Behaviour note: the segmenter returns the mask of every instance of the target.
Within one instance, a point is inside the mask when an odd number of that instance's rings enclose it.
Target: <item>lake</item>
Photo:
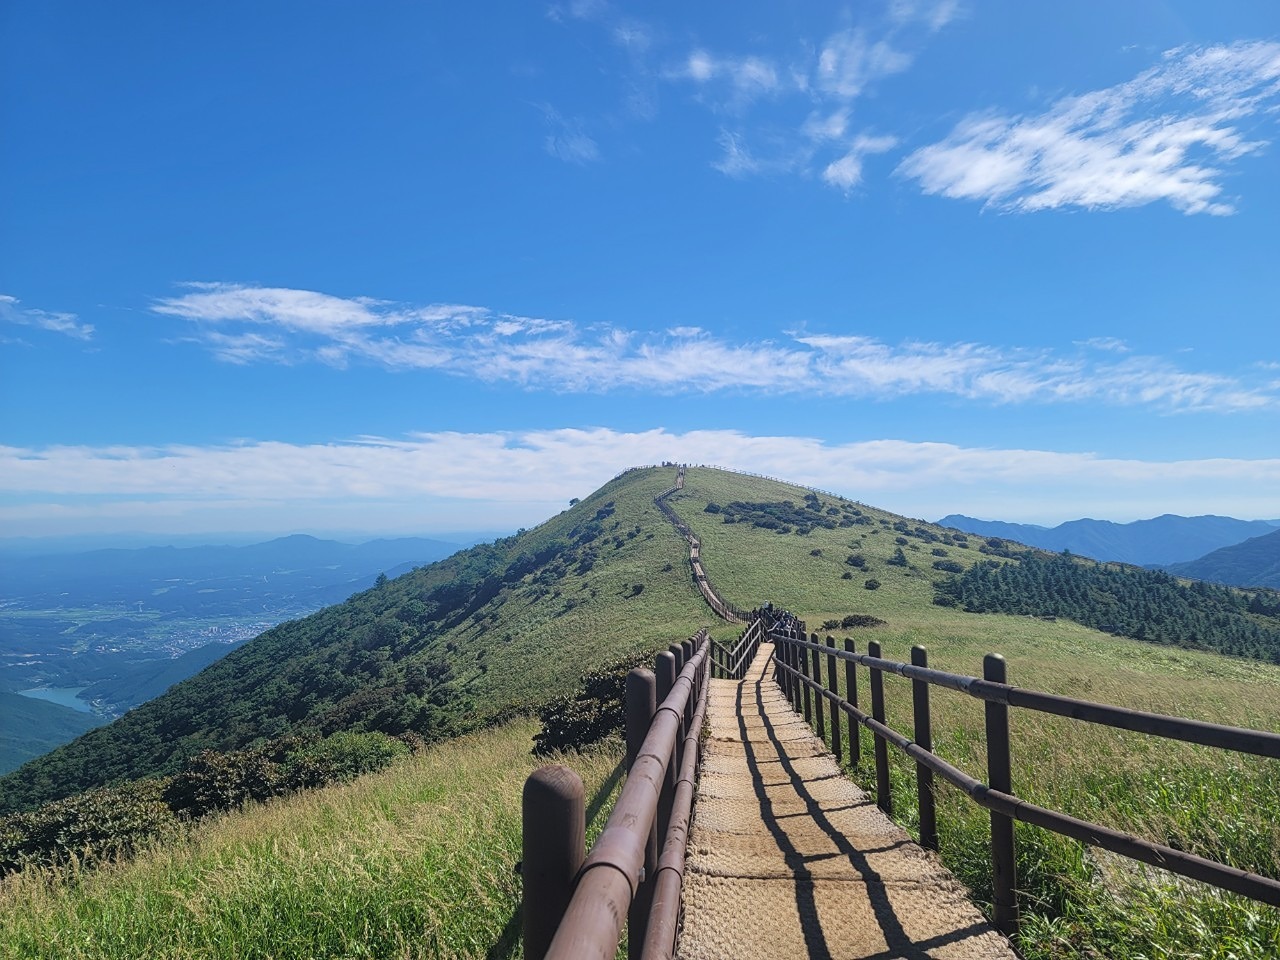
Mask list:
[[[57,688],[43,687],[18,692],[24,696],[48,701],[68,707],[79,712],[92,713],[91,707],[77,696],[86,687]]]

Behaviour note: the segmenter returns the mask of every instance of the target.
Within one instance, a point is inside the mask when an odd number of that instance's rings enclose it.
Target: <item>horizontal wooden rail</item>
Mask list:
[[[809,641],[787,638],[790,642],[807,649],[833,653],[838,658],[863,665],[871,669],[894,674],[961,692],[978,699],[1060,716],[1115,728],[1271,758],[1280,758],[1280,734],[1176,717],[1034,691],[1011,685],[841,650],[831,651],[829,647]]]
[[[723,679],[742,679],[747,669],[753,660],[761,642],[765,636],[760,618],[754,618],[743,632],[737,644],[730,650],[713,639],[710,641],[714,654],[713,669],[718,671],[718,676]]]
[[[648,942],[654,942],[655,956],[669,957],[674,949],[675,918],[668,874],[675,874],[674,910],[679,907],[679,888],[698,751],[698,740],[709,687],[710,646],[705,630],[658,657],[659,671],[680,669],[677,677],[667,680],[668,693],[659,674],[657,688],[665,693],[633,758],[626,781],[606,825],[576,873],[575,885],[561,916],[542,916],[537,922],[554,925],[555,933],[544,953],[539,943],[532,949],[526,933],[526,956],[532,959],[613,958],[632,903],[643,887],[653,895],[645,938],[645,957],[650,956]],[[652,865],[651,836],[660,825],[665,833],[661,857]],[[544,829],[541,823],[529,821],[526,807],[525,835]],[[672,942],[663,954],[660,948],[669,930]],[[539,896],[539,903],[555,904],[555,897]],[[680,862],[678,871],[675,862],[677,849]],[[538,868],[539,877],[550,872]]]
[[[819,669],[809,670],[809,653],[816,669],[819,655],[871,669],[874,689],[876,678],[887,672],[906,677],[921,685],[936,685],[968,694],[998,708],[1017,706],[1118,728],[1267,757],[1280,756],[1280,734],[1201,722],[1025,690],[1003,682],[954,674],[854,651],[812,641],[775,631],[769,637],[775,644],[775,669],[793,705],[800,707],[802,691],[807,712],[810,691],[819,698],[819,718],[823,699],[873,733],[877,743],[890,743],[917,763],[917,771],[928,770],[953,784],[979,805],[1000,817],[1024,821],[1089,844],[1271,905],[1280,906],[1280,880],[1242,870],[1024,801],[1008,790],[994,789],[945,761],[917,741],[927,732],[918,730],[915,741],[893,729],[883,720],[883,703],[877,704],[874,717],[849,700],[823,684]],[[877,757],[877,776],[881,806],[887,806],[887,766]],[[1012,849],[1007,852],[1008,888],[1012,892]],[[1002,752],[989,746],[988,754]],[[1011,915],[1016,926],[1016,910]]]

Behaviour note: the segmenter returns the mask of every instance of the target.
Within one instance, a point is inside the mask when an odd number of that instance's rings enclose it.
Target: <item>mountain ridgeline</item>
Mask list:
[[[651,654],[715,621],[692,582],[686,543],[653,503],[674,482],[674,469],[637,467],[531,531],[469,549],[377,585],[319,613],[274,627],[153,701],[0,779],[0,812],[27,809],[87,789],[139,778],[176,774],[200,751],[234,751],[269,741],[345,731],[410,734],[433,742],[573,693],[582,675]],[[1012,630],[1030,637],[1063,634],[1063,625],[1044,618],[1071,618],[1096,629],[1165,644],[1218,650],[1280,663],[1280,593],[1185,586],[1168,575],[1052,555],[997,538],[982,539],[778,481],[704,468],[690,468],[685,486],[667,501],[702,540],[702,561],[727,601],[745,610],[769,599],[816,623],[847,618],[912,644],[919,631],[955,637],[986,635],[989,625],[966,610],[1020,615]],[[736,632],[721,623],[722,638]]]
[[[1276,525],[1265,521],[1248,521],[1219,516],[1184,517],[1168,515],[1122,524],[1104,520],[1083,519],[1066,522],[1051,528],[1036,525],[982,520],[960,515],[950,515],[938,521],[939,525],[958,529],[984,537],[999,537],[1054,552],[1068,550],[1074,554],[1105,561],[1115,561],[1142,566],[1159,566],[1195,560],[1213,551],[1274,532]],[[1248,580],[1246,585],[1265,585],[1256,580]]]
[[[1173,574],[1217,583],[1280,589],[1280,529],[1271,533],[1216,550],[1196,560],[1169,565],[1166,569]]]

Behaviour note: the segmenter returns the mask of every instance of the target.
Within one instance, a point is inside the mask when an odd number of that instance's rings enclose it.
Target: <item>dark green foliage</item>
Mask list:
[[[1015,559],[1032,556],[1035,552],[1030,549],[1022,548],[1019,544],[996,537],[990,537],[979,548],[980,552],[987,555]]]
[[[173,812],[196,819],[217,811],[236,808],[251,801],[263,801],[287,791],[278,751],[269,747],[222,753],[211,750],[202,751],[188,761],[186,767],[170,780],[162,796]]]
[[[828,619],[822,623],[821,629],[826,630],[862,628],[884,625],[888,622],[877,617],[864,614],[850,614],[840,619]]]
[[[195,819],[253,802],[356,777],[383,768],[412,751],[408,744],[379,732],[360,733],[347,731],[318,741],[287,737],[255,748],[221,753],[207,749],[190,758],[181,772],[171,778],[139,780],[116,787],[98,788],[67,799],[50,802],[35,811],[0,817],[0,874],[32,865],[57,865],[74,856],[85,862],[129,856],[142,842],[173,833],[183,819]]]
[[[1096,629],[1136,639],[1280,662],[1280,619],[1249,611],[1253,599],[1248,593],[1197,581],[1186,587],[1167,573],[1114,564],[1098,564],[1064,555],[1048,556],[1028,553],[1017,564],[981,563],[936,585],[935,604],[961,607],[968,611],[1069,618]]]
[[[874,578],[864,581],[864,588],[868,590],[876,590],[880,588],[881,582]]]
[[[407,755],[412,751],[406,743],[380,732],[364,732],[344,731],[308,745],[290,755],[283,764],[283,775],[292,790],[322,786],[327,783],[351,780],[362,774],[383,769],[396,759]]]
[[[790,500],[782,501],[751,502],[735,501],[723,506],[708,504],[704,511],[722,514],[725,523],[749,523],[756,527],[782,533],[789,533],[793,530],[799,535],[806,535],[816,527],[835,530],[842,522],[825,512],[818,497],[809,493],[800,507]],[[713,512],[711,506],[717,506]]]
[[[965,569],[964,565],[956,561],[950,560],[936,560],[932,565],[934,569],[945,572],[954,573],[962,573]]]
[[[853,580],[853,575],[851,571],[846,571],[841,574],[841,579],[846,580]]]
[[[875,616],[863,614],[848,614],[840,622],[839,626],[845,629],[872,627],[884,625],[888,622]]]
[[[557,697],[546,704],[539,712],[543,730],[534,737],[533,753],[539,755],[570,749],[580,749],[622,729],[625,719],[625,680],[635,663],[627,662],[587,674],[583,679],[581,689],[572,696]]]
[[[50,803],[35,811],[0,817],[0,875],[34,865],[50,866],[65,863],[73,856],[83,862],[105,860],[128,855],[141,843],[176,832],[178,821],[162,797],[166,783],[158,780],[142,780],[119,787],[102,788]]]
[[[890,565],[904,567],[908,567],[908,562],[901,546],[895,547],[894,555],[885,562]]]
[[[848,556],[846,560],[846,564],[852,567],[860,569],[866,569],[866,559],[861,553],[856,553]]]

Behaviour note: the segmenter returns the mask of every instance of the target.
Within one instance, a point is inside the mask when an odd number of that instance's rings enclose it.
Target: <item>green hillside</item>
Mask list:
[[[651,502],[675,480],[673,468],[630,471],[534,530],[407,574],[306,619],[279,626],[147,706],[0,781],[5,803],[32,803],[88,783],[175,770],[190,751],[207,746],[225,750],[288,732],[376,729],[439,740],[567,693],[587,670],[663,647],[713,620],[690,581],[685,544]],[[700,538],[706,571],[728,601],[748,609],[767,599],[800,615],[814,630],[882,642],[886,656],[905,660],[913,643],[928,646],[931,665],[972,675],[988,650],[1005,654],[1014,684],[1143,709],[1262,729],[1280,730],[1280,668],[1259,660],[1116,636],[1031,605],[1059,592],[1086,610],[1109,602],[1104,566],[964,534],[781,482],[693,467],[670,502]],[[511,956],[499,924],[515,901],[510,877],[490,866],[485,885],[424,920],[419,898],[431,904],[453,881],[444,849],[427,843],[403,852],[426,872],[405,885],[343,901],[342,887],[355,883],[344,865],[377,862],[370,874],[401,875],[380,859],[388,844],[400,852],[395,826],[329,845],[352,822],[384,823],[389,803],[374,789],[340,814],[306,794],[247,809],[243,823],[253,855],[293,847],[260,826],[286,817],[315,840],[279,885],[253,886],[278,866],[246,868],[243,884],[234,879],[239,854],[208,856],[205,824],[191,824],[189,840],[138,860],[141,877],[124,864],[99,881],[26,872],[7,882],[0,911],[15,916],[13,931],[35,945],[66,927],[83,943],[121,943],[120,949],[82,950],[77,956],[129,956],[140,935],[154,936],[164,957],[211,956],[227,929],[269,910],[286,919],[241,952],[248,956],[355,955],[361,917],[369,916],[370,948],[407,956]],[[1014,711],[1014,789],[1029,800],[1271,876],[1280,876],[1274,794],[1280,763],[1168,743],[1024,711]],[[1019,874],[1026,922],[1019,948],[1027,958],[1280,957],[1280,912],[1116,862],[1033,828],[1019,829]],[[987,814],[944,785],[939,796],[943,856],[981,901],[988,897]],[[933,701],[935,747],[946,759],[981,777],[985,763],[982,704],[944,691]],[[445,743],[427,755],[450,758],[460,778],[483,777],[484,751],[497,750],[520,772],[535,725],[520,720],[502,728],[516,738],[498,750],[493,731]],[[122,900],[165,906],[178,891],[220,889],[216,902],[200,900],[176,931],[159,919],[121,933]],[[509,812],[461,825],[469,851],[495,865],[510,859],[512,830]],[[948,584],[1004,572],[1005,612],[975,612],[978,593],[947,606]],[[452,823],[476,783],[420,791],[421,812],[393,817]],[[1275,629],[1275,618],[1229,591],[1219,608],[1199,613],[1223,628]],[[1160,574],[1159,614],[1174,623],[1207,597]],[[894,807],[909,829],[914,824],[914,781],[909,764],[893,760]],[[910,685],[893,676],[885,678],[890,724],[911,731]],[[326,940],[313,919],[330,909],[346,930]],[[1062,581],[1014,575],[1052,564]],[[165,865],[192,857],[192,873]],[[732,626],[712,624],[721,639],[737,633]],[[872,627],[823,627],[846,619]],[[866,783],[866,766],[850,771]]]
[[[675,469],[632,470],[534,530],[458,553],[305,618],[277,626],[156,699],[0,779],[0,812],[26,808],[102,784],[177,771],[185,759],[203,749],[234,750],[263,739],[352,728],[417,733],[431,742],[567,693],[585,671],[662,648],[712,619],[689,578],[685,543],[653,504],[653,498],[674,483]]]
[[[103,722],[98,716],[78,711],[65,706],[16,694],[0,691],[0,713],[4,718],[3,727],[0,731],[0,773],[8,772],[28,761],[49,751],[55,746],[98,726]]]

